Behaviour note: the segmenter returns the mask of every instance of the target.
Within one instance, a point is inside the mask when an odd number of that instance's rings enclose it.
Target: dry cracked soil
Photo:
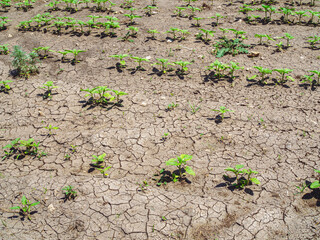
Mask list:
[[[151,10],[151,16],[146,15],[144,8],[152,2],[138,0],[133,3],[134,13],[143,17],[134,19],[138,33],[124,41],[130,21],[124,14],[131,13],[117,0],[111,10],[99,10],[93,2],[79,4],[77,11],[65,9],[66,4],[62,1],[55,10],[47,6],[49,2],[38,0],[26,11],[15,8],[15,2],[0,14],[11,20],[0,33],[0,45],[7,44],[11,53],[0,55],[0,80],[11,80],[9,93],[0,92],[0,146],[4,147],[17,137],[25,140],[32,138],[40,144],[38,155],[13,154],[7,158],[1,151],[0,170],[0,240],[31,239],[150,239],[154,240],[167,239],[225,240],[230,239],[286,239],[295,240],[320,239],[319,190],[307,188],[300,194],[296,187],[319,179],[313,169],[320,169],[319,156],[320,87],[301,83],[301,78],[312,70],[319,70],[319,47],[310,48],[308,37],[318,34],[320,25],[308,22],[310,17],[303,16],[299,25],[297,16],[289,16],[289,22],[285,22],[281,13],[274,13],[271,21],[263,21],[264,13],[256,10],[252,13],[263,17],[249,24],[239,9],[244,3],[218,0],[191,2],[190,6],[203,9],[195,13],[200,19],[201,27],[196,27],[196,21],[190,18],[191,9],[184,10],[180,18],[174,11],[178,5],[187,7],[188,2],[163,0],[156,1],[157,8]],[[120,26],[113,37],[104,33],[104,28],[96,27],[89,31],[86,25],[82,34],[79,26],[62,28],[59,33],[55,28],[33,22],[30,29],[19,29],[19,23],[48,12],[53,17],[71,17],[77,20],[89,21],[88,15],[117,17]],[[16,76],[11,54],[16,44],[28,53],[38,46],[48,46],[52,51],[37,64],[40,72],[27,78]],[[213,44],[225,34],[219,28],[243,30],[247,38],[244,42],[252,46],[247,50],[252,54],[227,55],[216,59]],[[129,94],[122,96],[119,104],[92,104],[80,89],[92,88],[97,86],[106,86]],[[259,173],[255,175],[261,184],[250,184],[242,189],[234,188],[233,175],[224,169],[240,164]],[[193,159],[186,163],[196,172],[174,183],[170,175],[177,167],[166,165],[166,161],[182,154],[192,155]],[[273,72],[267,79],[267,85],[248,79],[258,72],[254,65],[272,69],[294,69],[290,75],[296,80],[277,85],[280,74]],[[235,71],[235,78],[216,79],[216,72],[207,73],[206,68],[217,59],[223,63],[237,62],[244,69]],[[175,72],[178,66],[169,65],[175,70],[162,74],[155,58],[164,58],[170,61],[190,61],[186,74]],[[320,11],[320,3],[310,6],[308,1],[303,0],[302,4],[279,1],[271,6],[307,10]],[[150,61],[141,63],[144,69],[136,69],[137,63],[127,56],[125,68],[120,68],[117,59],[109,57],[115,54],[125,54],[146,58]],[[105,166],[111,166],[107,176],[91,165],[92,155],[99,155],[106,153]],[[11,207],[20,206],[22,195],[32,202],[41,202],[31,208],[30,219]],[[285,32],[295,37],[290,42],[291,47],[278,51],[276,46]],[[78,55],[79,62],[73,62],[71,53],[63,60],[58,52],[66,49],[86,50]],[[216,31],[207,43],[195,38],[200,28]],[[53,89],[51,98],[43,98],[44,90],[39,87],[51,80],[58,88]],[[175,40],[170,33],[164,33],[171,28],[187,29],[190,33],[183,41],[179,31]],[[78,194],[75,198],[66,199],[62,188],[71,185]],[[260,44],[254,34],[268,34],[276,40]],[[211,110],[223,106],[231,110],[222,121],[219,113]],[[167,184],[158,184],[160,169],[165,169]],[[215,19],[210,19],[217,13],[227,17],[221,19],[217,27]],[[157,29],[156,39],[152,39],[148,29]],[[44,128],[50,125],[58,127],[50,132]],[[230,30],[225,36],[233,40],[234,35]],[[252,8],[262,8],[258,1]],[[178,105],[168,110],[169,103]],[[96,23],[108,20],[97,18]],[[39,155],[42,150],[46,156]],[[73,152],[71,146],[77,146]]]

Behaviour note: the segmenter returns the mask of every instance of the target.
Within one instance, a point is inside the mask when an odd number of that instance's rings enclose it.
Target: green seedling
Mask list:
[[[166,109],[168,111],[170,111],[176,108],[177,106],[178,108],[178,104],[175,104],[174,102],[170,104],[169,104]]]
[[[305,13],[308,11],[295,11],[295,14],[298,15],[298,24],[301,24],[302,17],[307,16],[309,17],[309,15]]]
[[[155,6],[151,6],[149,5],[144,8],[146,11],[146,15],[148,16],[152,16],[153,12],[153,11],[158,9],[159,8]]]
[[[111,168],[111,166],[107,166],[109,167],[99,168],[96,169],[99,170],[104,176],[108,176],[109,174],[105,172]]]
[[[38,61],[38,54],[34,52],[29,53],[29,54],[23,51],[20,46],[14,46],[14,50],[11,55],[14,59],[13,58],[12,64],[17,70],[20,76],[23,76],[27,78],[31,75],[29,74],[36,73],[38,70],[36,64]]]
[[[54,85],[52,81],[49,81],[47,82],[41,87],[39,87],[46,90],[46,91],[43,95],[43,99],[53,98],[52,97],[52,90],[59,87],[55,86]]]
[[[268,45],[270,40],[273,41],[275,40],[268,35],[266,34],[255,34],[255,37],[259,38],[259,44],[262,45],[262,38],[265,38],[263,37],[267,38],[267,43]]]
[[[185,7],[176,7],[176,9],[178,9],[173,12],[177,14],[177,16],[182,17],[183,17],[182,12],[183,11],[187,8]]]
[[[235,78],[234,73],[236,70],[240,70],[245,68],[243,67],[239,67],[239,63],[234,62],[230,61],[230,63],[231,65],[227,67],[231,70],[229,72],[231,79],[234,79]]]
[[[150,186],[149,185],[147,181],[145,179],[142,184],[139,184],[139,186],[142,192],[144,192],[148,189],[146,187]]]
[[[134,59],[136,63],[137,61],[138,65],[136,68],[138,70],[144,70],[144,69],[141,65],[142,62],[145,61],[149,61],[149,59],[145,58],[143,58],[131,56],[131,59]]]
[[[225,16],[220,15],[222,14],[216,13],[216,15],[209,18],[212,19],[216,19],[216,21],[215,25],[218,26],[219,24],[219,19],[222,19],[227,17]]]
[[[218,109],[212,109],[212,111],[216,111],[220,113],[221,121],[225,118],[224,114],[228,112],[233,112],[235,111],[225,108],[227,107],[222,106]]]
[[[116,98],[107,92],[109,91],[113,91],[106,86],[97,86],[97,87],[90,89],[80,89],[80,91],[84,91],[89,93],[84,96],[86,97],[90,97],[89,102],[91,102],[95,104],[107,104],[114,100]]]
[[[187,30],[179,29],[179,32],[182,34],[180,39],[183,40],[185,40],[187,35],[188,35],[191,33]]]
[[[128,33],[130,33],[130,36],[136,36],[139,30],[139,28],[131,26],[129,26],[126,30],[132,31]]]
[[[3,160],[10,157],[10,156],[16,152],[17,152],[18,148],[18,146],[20,143],[20,138],[16,138],[15,140],[11,141],[11,143],[3,147],[5,155],[2,159]]]
[[[77,195],[77,193],[73,188],[71,185],[67,185],[69,186],[64,186],[66,187],[62,188],[62,190],[65,196],[65,199],[68,200],[75,199]]]
[[[200,27],[200,25],[199,21],[205,18],[195,17],[192,19],[196,20],[196,24],[193,26]]]
[[[314,71],[308,71],[314,74],[308,75],[304,75],[302,79],[302,83],[305,83],[306,81],[311,82],[309,83],[313,86],[317,85],[320,86],[320,71],[312,70]],[[317,76],[317,77],[315,80],[314,77],[316,74]]]
[[[306,188],[310,186],[310,184],[304,183],[303,182],[300,186],[296,186],[296,188],[297,188],[299,192],[297,193],[301,193],[299,194],[303,193]]]
[[[180,75],[181,74],[185,74],[188,70],[187,64],[188,65],[193,63],[186,61],[185,62],[183,61],[176,61],[178,62],[173,62],[173,64],[176,64],[182,67],[178,70],[178,74]]]
[[[258,174],[258,172],[257,171],[253,171],[250,169],[243,169],[244,165],[239,165],[241,164],[237,165],[236,164],[235,168],[231,168],[231,167],[225,169],[225,171],[229,171],[233,172],[236,176],[236,183],[232,185],[237,188],[241,188],[241,189],[251,184],[252,183],[254,183],[258,185],[260,184],[260,181],[256,178],[252,178],[251,175],[254,174]],[[247,178],[245,178],[245,175],[247,175]],[[240,176],[242,177],[239,177]]]
[[[22,150],[22,151],[24,155],[37,155],[38,151],[38,147],[40,142],[34,142],[36,141],[32,138],[31,138],[27,140],[20,140],[20,144],[19,147],[23,147],[26,149]]]
[[[294,80],[291,76],[286,76],[286,74],[288,74],[292,72],[294,70],[290,69],[284,68],[286,69],[274,69],[272,70],[278,72],[281,76],[280,80],[277,82],[282,85],[283,84],[287,82],[287,80],[295,81]]]
[[[110,57],[114,58],[118,58],[119,59],[119,63],[118,64],[119,68],[124,68],[126,67],[126,63],[124,59],[123,61],[124,58],[130,56],[127,54],[121,54],[119,55],[111,55]]]
[[[163,221],[167,221],[167,218],[164,216],[162,216],[161,219]]]
[[[198,11],[200,12],[201,10],[202,9],[191,6],[186,7],[191,10],[191,14],[189,16],[190,20],[191,19],[195,16],[195,12]]]
[[[127,17],[131,20],[130,21],[129,25],[134,25],[135,24],[134,19],[139,18],[143,18],[141,16],[130,14],[125,14],[123,15]]]
[[[315,46],[319,41],[320,43],[320,36],[315,35],[313,36],[308,37],[309,40],[308,41],[311,45],[311,49],[316,49],[316,46]]]
[[[170,28],[170,30],[165,33],[169,33],[173,35],[173,40],[176,40],[177,39],[176,34],[180,29],[178,28]]]
[[[281,52],[283,51],[283,42],[279,42],[277,45],[276,43],[277,49],[276,51]]]
[[[57,31],[56,29],[57,33],[61,33],[62,26],[63,27],[67,26],[66,25],[66,23],[62,21],[54,21],[52,25],[48,26],[51,27],[56,27]]]
[[[44,128],[49,130],[49,134],[50,136],[53,135],[52,130],[56,130],[60,128],[59,127],[55,127],[50,124],[48,125],[50,126],[44,127]]]
[[[36,202],[32,203],[27,199],[25,195],[23,195],[21,200],[22,206],[17,206],[9,208],[15,210],[20,210],[20,212],[23,216],[29,218],[27,219],[31,220],[31,208],[39,204],[41,202]]]
[[[208,66],[207,66],[206,70],[212,71],[213,69],[215,72],[215,76],[219,79],[223,77],[224,76],[223,71],[229,67],[228,65],[222,63],[218,60],[216,60],[216,61]]]
[[[157,62],[151,65],[161,65],[161,72],[165,74],[167,71],[169,65],[175,65],[172,63],[167,62],[169,61],[168,59],[164,59],[156,58],[157,61],[159,61],[159,63]]]
[[[176,158],[172,158],[167,161],[166,160],[166,165],[169,166],[177,166],[179,174],[177,174],[177,175],[173,173],[173,182],[177,182],[178,180],[178,178],[180,182],[185,174],[186,173],[187,173],[193,176],[195,176],[195,173],[191,167],[186,165],[186,162],[192,159],[193,157],[194,156],[183,154]],[[181,172],[185,169],[185,173]]]
[[[244,4],[243,6],[239,8],[239,12],[241,12],[247,16],[248,14],[248,12],[253,11],[255,11],[255,9],[250,7],[250,5],[248,5]]]
[[[169,133],[164,133],[162,137],[161,138],[162,141],[168,140],[167,139],[169,135]]]
[[[13,81],[9,80],[2,80],[4,81],[0,81],[0,92],[8,93],[8,92],[11,88],[8,83],[10,83]]]
[[[72,152],[73,153],[77,152],[77,147],[79,146],[74,145],[70,145],[70,149]]]
[[[98,156],[96,155],[92,155],[93,158],[91,162],[92,162],[92,165],[96,167],[100,167],[101,164],[104,163],[106,155],[104,152],[103,154]]]
[[[260,67],[258,66],[254,66],[254,69],[255,67],[258,71],[259,69],[260,75],[259,83],[262,84],[266,84],[266,80],[265,82],[266,76],[267,74],[271,74],[273,71],[273,70],[265,68]],[[257,75],[252,76],[251,78],[249,78],[250,80],[255,79],[259,76]]]
[[[40,56],[44,58],[46,58],[48,56],[48,52],[50,48],[51,47],[39,47],[32,49]],[[41,53],[41,51],[42,51],[45,53],[41,55],[40,53]]]
[[[225,28],[220,28],[218,29],[222,32],[223,36],[222,38],[226,38],[226,33],[230,32],[229,31],[229,29]]]
[[[47,156],[47,153],[43,151],[42,150],[40,154],[38,154],[37,158],[40,160],[42,157]]]
[[[120,103],[120,96],[128,95],[129,94],[121,91],[113,90],[111,88],[111,90],[116,96],[116,103]]]
[[[80,50],[75,49],[71,50],[63,50],[68,53],[72,53],[74,56],[73,63],[76,63],[74,64],[81,62],[77,60],[77,58],[78,54],[82,52],[87,52],[84,50]]]
[[[287,23],[289,20],[289,15],[294,15],[294,9],[287,8],[283,7],[280,7],[280,13],[283,13],[283,22]]]
[[[65,160],[67,161],[71,159],[71,156],[68,154],[67,153],[64,157]]]
[[[160,33],[156,30],[150,30],[152,29],[148,30],[148,33],[151,33],[152,35],[151,39],[155,39],[154,40],[156,39],[155,34]]]
[[[52,12],[53,11],[57,11],[59,9],[58,6],[59,3],[60,5],[61,1],[57,1],[55,0],[46,5],[47,6],[51,7]]]
[[[199,105],[198,107],[195,105],[193,105],[189,102],[188,102],[191,109],[191,113],[194,114],[199,111],[201,107]]]
[[[209,35],[213,37],[215,32],[215,31],[204,29],[200,29],[200,31],[201,31],[205,34],[204,38],[202,33],[199,33],[196,35],[197,39],[201,39],[202,40],[206,43],[207,43],[212,40],[208,38]]]
[[[5,55],[9,54],[9,50],[7,46],[9,45],[7,44],[3,44],[5,45],[0,45],[0,55]]]
[[[235,29],[228,29],[228,30],[233,32],[235,34],[235,38],[239,38],[237,37],[243,38],[243,36],[246,32],[245,31],[241,31],[240,29],[240,31]]]
[[[317,181],[312,182],[310,186],[311,190],[312,189],[320,188],[320,184],[319,180],[315,180]],[[317,169],[314,170],[315,172],[320,174],[320,170],[315,170]],[[320,180],[320,175],[319,178]]]

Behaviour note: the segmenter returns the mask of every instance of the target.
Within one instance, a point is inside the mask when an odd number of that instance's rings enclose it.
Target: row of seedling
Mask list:
[[[46,155],[46,153],[42,151],[40,153],[39,146],[40,142],[36,142],[33,138],[31,138],[27,140],[22,140],[19,138],[14,139],[16,140],[11,141],[11,143],[3,147],[4,153],[4,157],[3,155],[2,160],[6,159],[12,156],[16,159],[21,159],[28,155],[40,158]]]
[[[271,22],[276,20],[274,19],[273,18],[274,14],[278,13],[282,14],[281,18],[279,19],[284,23],[289,23],[293,24],[295,20],[296,19],[297,20],[296,24],[300,24],[304,21],[307,24],[319,24],[320,22],[320,12],[311,10],[297,10],[297,11],[293,8],[291,8],[281,7],[277,9],[276,7],[270,5],[266,5],[262,4],[260,8],[253,8],[250,6],[245,4],[240,8],[239,12],[241,12],[245,14],[246,15],[245,20],[247,23],[253,24],[251,23],[256,23],[260,21],[267,22]],[[265,13],[263,17],[259,15],[248,15],[249,12],[253,12],[254,11],[261,11]],[[294,15],[295,19],[291,18],[288,17]]]

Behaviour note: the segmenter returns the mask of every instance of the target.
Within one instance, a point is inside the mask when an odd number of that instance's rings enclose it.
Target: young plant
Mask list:
[[[0,92],[8,93],[8,92],[11,88],[8,83],[13,82],[10,80],[2,80],[4,81],[0,81]]]
[[[130,14],[125,14],[123,15],[127,17],[131,20],[130,21],[129,25],[134,25],[135,24],[134,19],[139,18],[143,18],[141,16]]]
[[[3,44],[5,45],[0,45],[0,55],[5,55],[9,54],[9,50],[7,46],[9,45],[7,44]]]
[[[23,51],[20,46],[14,46],[14,50],[11,55],[14,59],[13,58],[12,64],[17,70],[18,74],[27,78],[31,75],[29,74],[36,73],[38,70],[36,64],[38,61],[38,56],[39,55],[34,52],[29,53],[29,54]]]
[[[210,71],[214,70],[215,72],[215,77],[219,78],[218,79],[218,80],[224,76],[223,71],[228,68],[230,67],[226,64],[221,63],[219,60],[216,60],[216,61],[208,66],[207,66],[206,70],[210,70]]]
[[[66,187],[62,188],[62,190],[65,196],[65,199],[68,200],[75,199],[77,195],[77,193],[73,188],[71,185],[67,185],[69,186],[64,186]]]
[[[166,141],[169,135],[169,133],[164,133],[162,137],[161,138],[162,141]]]
[[[173,64],[176,64],[182,67],[178,70],[177,74],[178,73],[180,75],[186,74],[186,73],[188,70],[187,64],[188,65],[193,63],[186,61],[187,62],[181,61],[176,61],[178,62],[173,62]]]
[[[117,67],[121,68],[125,68],[126,67],[126,63],[124,59],[123,61],[124,58],[130,56],[127,54],[122,54],[118,55],[111,55],[110,57],[114,58],[118,58],[119,59],[119,63],[117,63]]]
[[[258,172],[253,170],[249,169],[248,170],[243,168],[245,166],[243,165],[236,165],[235,168],[231,168],[231,167],[225,169],[225,171],[229,171],[233,172],[236,176],[236,183],[232,185],[237,188],[241,188],[241,189],[251,184],[252,183],[254,183],[258,185],[260,184],[260,182],[257,178],[251,177],[253,173],[254,174],[258,174]],[[238,176],[241,174],[241,177]],[[247,178],[245,177],[247,174]]]
[[[205,36],[204,38],[202,33],[199,33],[196,35],[197,39],[201,39],[203,42],[207,43],[212,40],[208,38],[208,35],[212,36],[213,38],[215,31],[204,29],[200,29],[200,31],[202,31],[205,35]]]
[[[20,138],[16,138],[15,140],[11,141],[11,143],[3,147],[5,155],[2,159],[3,160],[10,157],[12,155],[16,152],[18,151],[18,146],[20,143]]]
[[[317,49],[317,47],[315,45],[320,42],[320,36],[315,35],[313,36],[308,37],[309,40],[308,41],[311,45],[311,49]]]
[[[78,54],[82,52],[87,52],[84,50],[80,50],[75,49],[71,50],[63,50],[68,53],[72,53],[74,55],[74,59],[72,60],[74,64],[81,62],[77,60],[77,58]]]
[[[151,33],[152,35],[151,39],[155,40],[156,39],[155,34],[160,33],[156,30],[150,30],[152,29],[148,30],[148,33]]]
[[[221,14],[217,13],[216,14],[216,15],[209,18],[214,19],[216,19],[216,21],[215,25],[218,26],[219,24],[219,19],[226,18],[226,16],[222,16]]]
[[[149,61],[149,59],[145,58],[143,58],[131,56],[131,59],[134,59],[136,63],[137,61],[138,65],[136,68],[138,70],[144,70],[144,69],[141,65],[142,62],[145,61]]]
[[[193,25],[196,27],[200,27],[200,25],[199,21],[205,18],[195,17],[192,19],[196,20],[196,24]]]
[[[180,29],[178,28],[170,28],[170,30],[165,33],[169,33],[173,35],[173,40],[176,40],[177,39],[176,34]]]
[[[185,40],[187,35],[188,35],[191,33],[187,30],[179,29],[179,32],[182,34],[180,39],[183,40]]]
[[[27,219],[31,220],[31,208],[39,204],[41,202],[36,202],[32,203],[27,199],[25,195],[23,195],[21,200],[22,206],[17,206],[9,208],[15,210],[15,209],[20,210],[20,212],[23,216],[29,218]]]
[[[266,77],[264,77],[268,74],[270,74],[274,71],[273,70],[265,68],[260,67],[258,66],[254,66],[254,69],[255,67],[258,71],[259,69],[260,75],[259,83],[262,84],[266,84],[266,80],[265,82]],[[250,79],[254,79],[259,75],[255,75],[250,78],[248,79],[252,80]]]
[[[303,83],[307,81],[309,81],[312,86],[318,85],[319,87],[320,85],[320,71],[312,70],[314,71],[308,71],[314,74],[308,75],[304,75],[302,80],[302,84]],[[316,79],[312,78],[316,75],[317,75],[317,78]]]
[[[52,97],[52,90],[59,87],[55,86],[54,85],[52,81],[49,81],[45,83],[45,85],[44,83],[42,87],[39,87],[46,90],[44,94],[43,95],[43,99],[53,98]]]
[[[221,121],[225,118],[224,114],[228,112],[233,112],[235,111],[225,108],[227,107],[222,106],[218,109],[212,109],[212,111],[216,111],[220,113]]]
[[[287,41],[286,44],[286,48],[287,48],[292,45],[289,44],[290,39],[291,40],[295,38],[294,37],[288,33],[283,33],[286,35],[282,37],[279,37],[279,39],[282,38],[280,39],[285,39]]]
[[[50,124],[49,125],[49,126],[43,128],[50,130],[49,131],[49,136],[53,135],[52,130],[56,130],[60,128],[59,127],[55,127]]]
[[[244,69],[244,67],[239,67],[239,63],[237,63],[230,61],[230,64],[232,64],[228,67],[230,70],[229,74],[232,76],[230,76],[232,80],[235,78],[234,73],[236,70]]]
[[[292,72],[294,70],[290,69],[284,68],[286,69],[274,69],[272,70],[278,72],[281,76],[280,80],[277,82],[282,85],[283,84],[287,82],[287,80],[295,81],[294,80],[291,76],[285,76],[288,74]]]
[[[84,91],[89,93],[84,96],[86,97],[90,97],[89,101],[87,102],[99,105],[97,104],[108,104],[116,98],[107,91],[113,91],[106,86],[97,86],[97,87],[90,89],[80,89],[80,91]]]
[[[169,65],[173,65],[174,64],[167,62],[169,61],[168,59],[164,59],[156,58],[157,61],[160,61],[153,64],[154,65],[161,65],[161,73],[165,74],[167,71]]]
[[[312,189],[320,188],[320,184],[319,180],[315,180],[317,181],[312,182],[310,186],[311,190]],[[315,170],[317,169],[314,170],[315,172],[320,174],[320,170]],[[319,178],[320,180],[320,177]]]
[[[50,48],[51,47],[38,47],[33,49],[37,54],[43,58],[46,58],[48,56],[48,52]],[[41,52],[42,51],[45,53],[41,54]]]
[[[182,17],[183,17],[182,12],[183,11],[187,8],[185,7],[176,7],[176,9],[178,9],[173,12],[177,14],[177,16]]]
[[[111,90],[116,96],[116,103],[120,103],[120,96],[128,95],[129,94],[121,91],[113,90],[111,88]]]
[[[177,175],[173,173],[172,175],[173,179],[173,182],[177,182],[178,180],[178,178],[180,182],[185,174],[186,173],[187,173],[193,176],[195,176],[195,173],[191,167],[186,165],[186,162],[192,159],[194,157],[191,155],[182,154],[176,158],[172,158],[167,161],[166,160],[166,165],[169,166],[177,166],[178,168],[178,175]],[[184,173],[183,174],[183,169],[186,172]]]
[[[104,163],[106,155],[104,152],[103,154],[98,156],[96,155],[92,155],[93,158],[92,161],[91,160],[93,166],[99,168],[101,167],[102,163]]]
[[[20,140],[20,144],[19,147],[23,147],[26,149],[22,150],[22,151],[24,155],[37,155],[38,151],[38,147],[40,142],[34,142],[36,141],[32,138],[31,138],[27,140]]]
[[[146,11],[146,15],[148,16],[152,16],[153,12],[153,10],[155,10],[159,8],[155,6],[151,6],[149,5],[144,8]]]

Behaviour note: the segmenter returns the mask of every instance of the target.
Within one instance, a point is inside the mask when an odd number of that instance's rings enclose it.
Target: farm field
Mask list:
[[[43,239],[103,239],[162,240],[166,239],[207,240],[286,239],[295,240],[320,239],[320,79],[320,1],[295,1],[196,1],[162,0],[64,1],[39,1],[33,2],[0,1],[0,164],[0,239],[12,240]]]

